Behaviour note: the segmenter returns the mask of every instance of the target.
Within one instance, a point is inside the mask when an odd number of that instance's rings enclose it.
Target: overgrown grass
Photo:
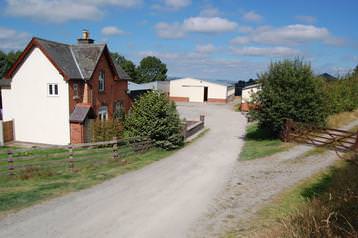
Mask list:
[[[342,126],[346,125],[351,122],[355,120],[358,120],[358,108],[357,110],[350,112],[344,112],[332,115],[328,117],[327,123],[328,127],[334,128],[338,128]]]
[[[323,237],[358,237],[358,167],[350,163],[343,161],[339,161],[334,167],[324,172],[319,173],[296,186],[282,193],[268,206],[258,212],[258,218],[254,220],[252,231],[245,237],[255,237],[276,238],[294,237],[301,238],[310,237],[314,238]]]
[[[240,155],[240,160],[250,160],[264,157],[272,155],[276,153],[284,151],[290,148],[293,145],[286,143],[284,143],[280,140],[272,136],[267,130],[259,128],[256,123],[255,123],[248,126],[246,130],[245,144]]]
[[[30,167],[22,171],[16,177],[0,177],[0,215],[3,215],[10,211],[18,210],[18,209],[29,206],[41,201],[70,192],[86,188],[104,181],[108,179],[132,170],[138,169],[153,162],[168,156],[174,152],[156,148],[148,151],[142,154],[137,154],[128,156],[117,161],[107,158],[102,162],[90,163],[78,162],[75,166],[75,171],[73,172],[66,167],[47,168],[41,167],[42,168]]]

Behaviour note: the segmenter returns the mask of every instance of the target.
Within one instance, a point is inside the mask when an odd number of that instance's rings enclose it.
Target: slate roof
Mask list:
[[[70,116],[70,122],[79,123],[83,123],[85,120],[87,116],[90,111],[91,107],[89,105],[77,104],[74,109]]]
[[[105,44],[85,44],[71,45],[42,39],[38,38],[34,38],[46,51],[49,55],[52,60],[64,71],[69,78],[74,79],[88,79],[91,77],[94,70],[102,53],[106,46]],[[120,79],[129,80],[130,78],[125,72],[119,65],[115,64],[116,70]]]

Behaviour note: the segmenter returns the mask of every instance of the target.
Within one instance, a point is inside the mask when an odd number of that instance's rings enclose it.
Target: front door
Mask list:
[[[208,100],[208,87],[204,87],[204,102],[207,102]]]

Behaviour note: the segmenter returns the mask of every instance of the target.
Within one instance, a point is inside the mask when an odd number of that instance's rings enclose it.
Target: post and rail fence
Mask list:
[[[76,165],[78,165],[106,163],[116,161],[121,164],[126,164],[128,158],[145,152],[154,147],[154,143],[150,138],[134,137],[135,138],[119,139],[115,138],[110,141],[90,143],[80,144],[74,144],[66,146],[56,146],[44,148],[16,149],[0,150],[0,176],[14,176],[19,174],[27,169],[50,168],[62,167],[72,172],[76,172],[81,167]]]

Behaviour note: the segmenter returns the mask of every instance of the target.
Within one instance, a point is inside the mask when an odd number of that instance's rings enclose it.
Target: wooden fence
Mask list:
[[[205,116],[203,115],[201,115],[199,121],[193,121],[185,120],[183,123],[183,129],[182,133],[184,137],[184,139],[186,139],[192,136],[197,133],[203,129],[204,129],[205,123]]]
[[[286,120],[282,134],[283,140],[287,142],[295,142],[308,144],[320,147],[324,147],[335,150],[338,152],[352,152],[350,151],[358,152],[358,131],[354,132],[343,130],[331,128],[318,127],[303,123],[298,123],[291,120]]]
[[[127,159],[141,153],[148,151],[154,144],[152,140],[148,138],[138,138],[121,139],[121,140],[114,139],[111,141],[91,143],[71,145],[67,146],[58,146],[46,148],[39,148],[7,150],[2,150],[0,153],[0,176],[12,176],[21,174],[28,169],[49,168],[60,168],[72,171],[73,172],[91,164],[98,164],[116,161],[122,164],[127,164]]]

